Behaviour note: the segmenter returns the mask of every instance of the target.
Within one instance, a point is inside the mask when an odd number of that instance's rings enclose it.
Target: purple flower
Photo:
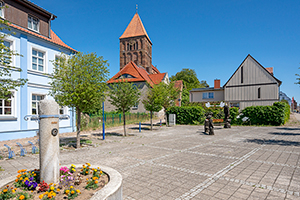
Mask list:
[[[30,177],[29,180],[32,181],[33,181],[33,178],[35,177]]]

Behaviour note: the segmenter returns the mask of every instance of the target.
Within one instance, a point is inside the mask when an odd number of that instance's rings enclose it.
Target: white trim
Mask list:
[[[27,28],[32,31],[39,33],[39,30],[40,22],[39,18],[36,17],[31,15],[28,15],[27,22]],[[33,18],[34,19],[38,20],[37,21],[37,30],[33,29],[34,28],[29,28],[28,25],[28,21],[30,17],[32,19],[31,23],[32,21],[31,25],[32,24],[33,27]]]
[[[17,117],[16,112],[17,114],[17,100],[16,102],[17,96],[17,92],[14,90],[10,91],[13,93],[13,97],[11,99],[11,110],[12,108],[11,113],[11,115],[7,115],[1,114],[0,117],[1,119],[9,117]],[[3,100],[1,99],[0,99],[1,102]],[[0,107],[1,110],[3,108],[1,107]]]
[[[32,95],[35,95],[44,96],[44,99],[47,99],[47,93],[42,93],[34,92],[30,92],[30,94],[29,101],[30,99],[29,103],[30,102],[29,108],[30,108],[29,112],[32,116]],[[38,113],[38,108],[37,110],[37,115]]]
[[[10,43],[10,50],[15,53],[18,53],[15,51],[16,43],[15,45],[16,41],[15,43],[16,40],[10,37],[6,37],[2,40]],[[10,66],[14,66],[15,65],[15,61],[16,57],[15,55],[12,55],[11,60]]]
[[[0,3],[1,5],[1,2],[3,4],[3,8],[1,9],[2,11],[2,15],[0,15],[0,18],[5,19],[5,8],[4,10],[5,6],[5,2],[1,0]],[[1,8],[1,6],[0,4],[0,8]]]
[[[34,45],[31,45],[30,50],[30,57],[29,61],[30,59],[29,67],[28,69],[32,71],[43,73],[47,73],[48,71],[48,61],[47,63],[48,59],[47,50],[38,46]],[[39,71],[37,65],[37,70],[32,69],[32,61],[33,63],[32,56],[33,58],[32,52],[33,50],[43,53],[44,55],[43,60],[44,58],[44,67],[43,71]]]

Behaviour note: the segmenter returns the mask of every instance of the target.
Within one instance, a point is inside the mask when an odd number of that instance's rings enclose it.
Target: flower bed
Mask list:
[[[60,167],[60,179],[58,184],[41,182],[41,183],[38,182],[39,178],[39,170],[29,170],[24,169],[18,171],[18,174],[14,181],[6,185],[0,189],[0,199],[6,200],[7,199],[18,199],[23,200],[32,199],[36,200],[41,199],[45,200],[64,199],[90,199],[94,194],[98,190],[104,187],[108,182],[109,178],[107,174],[103,172],[99,167],[95,168],[91,168],[89,163],[87,163],[81,167],[83,168],[78,169],[74,164],[69,167]]]

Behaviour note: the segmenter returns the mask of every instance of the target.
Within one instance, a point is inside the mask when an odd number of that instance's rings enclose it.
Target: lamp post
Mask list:
[[[105,140],[105,122],[104,119],[105,121],[104,114],[104,100],[102,104],[103,120],[103,140]]]

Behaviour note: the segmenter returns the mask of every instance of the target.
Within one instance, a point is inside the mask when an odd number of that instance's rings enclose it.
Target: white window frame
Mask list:
[[[214,92],[204,92],[206,93],[202,93],[202,99],[214,99]],[[213,96],[210,96],[211,95]]]
[[[31,92],[30,99],[30,111],[31,115],[38,115],[38,102],[40,101],[34,100],[37,104],[36,105],[36,114],[33,114],[32,109],[33,111],[32,103],[33,105],[33,101],[32,96],[34,95],[39,96],[43,96],[44,98],[42,99],[46,99],[47,97],[48,96],[44,93],[37,93],[33,92],[32,94]]]
[[[31,50],[31,62],[30,67],[31,65],[30,70],[31,70],[39,72],[46,73],[47,71],[47,65],[46,60],[47,62],[47,56],[46,51],[42,50],[38,48],[32,47]],[[39,51],[41,53],[43,53],[43,71],[38,70],[38,61],[39,57],[38,55]],[[37,58],[37,69],[33,69],[32,64],[33,66],[33,57]],[[37,51],[37,55],[33,55],[33,51]]]
[[[66,106],[59,106],[59,111],[58,110],[59,115],[64,115],[68,114],[68,107]],[[62,111],[64,113],[59,112]]]
[[[39,26],[40,22],[39,24],[39,19],[33,16],[29,15],[28,16],[28,24],[30,19],[30,22],[32,27],[30,28],[28,25],[27,23],[27,27],[28,29],[39,33]],[[37,29],[36,31],[33,27],[33,23],[35,19],[37,23]]]
[[[1,102],[2,100],[2,106],[0,106],[0,109],[2,109],[2,114],[0,114],[0,118],[12,117],[16,117],[16,101],[17,95],[15,91],[11,91],[12,93],[12,97],[10,98],[11,100],[11,114],[9,115],[4,115],[4,108],[5,110],[4,103],[5,100],[4,99],[0,99]]]
[[[4,38],[6,39],[2,40],[10,43],[10,51],[14,51],[15,47],[15,41],[10,38]],[[15,56],[13,55],[12,54],[10,66],[14,66],[15,64]]]
[[[0,17],[4,19],[5,18],[5,12],[4,12],[6,10],[4,9],[5,3],[3,1],[0,1],[0,7],[1,9],[0,10],[2,11],[0,12]],[[1,8],[2,7],[2,8]]]

